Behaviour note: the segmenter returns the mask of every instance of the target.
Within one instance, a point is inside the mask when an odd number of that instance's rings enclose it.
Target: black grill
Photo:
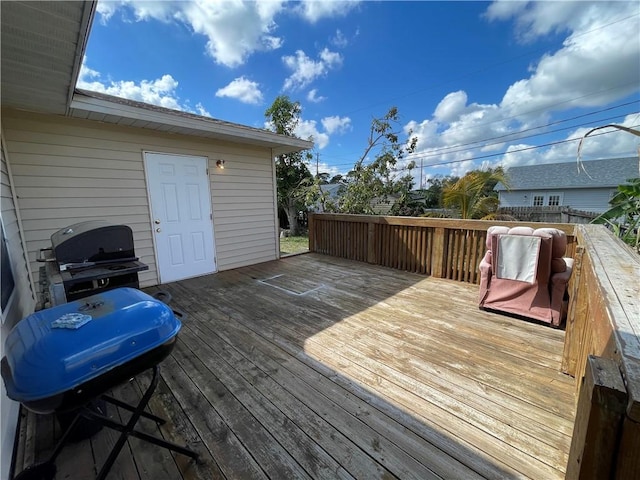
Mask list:
[[[92,220],[71,225],[56,232],[51,236],[51,248],[41,250],[39,261],[45,262],[45,266],[40,268],[40,279],[42,286],[41,307],[51,307],[65,303],[119,287],[139,288],[138,272],[147,270],[148,266],[136,258],[131,228],[126,225],[115,225],[102,220]]]

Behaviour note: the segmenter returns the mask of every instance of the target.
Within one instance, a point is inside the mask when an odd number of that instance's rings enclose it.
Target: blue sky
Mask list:
[[[412,159],[424,168],[414,170],[416,180],[442,175],[461,175],[474,168],[575,161],[578,138],[592,127],[612,123],[640,126],[640,2],[495,1],[489,2],[259,1],[99,1],[78,87],[191,112],[265,129],[264,112],[278,95],[284,94],[302,104],[302,119],[297,132],[299,137],[314,139],[321,172],[345,174],[364,152],[372,119],[384,115],[392,105],[398,108],[401,119],[398,129],[401,139],[418,136],[418,148]],[[604,130],[584,141],[584,159],[637,155],[640,139],[624,132]]]

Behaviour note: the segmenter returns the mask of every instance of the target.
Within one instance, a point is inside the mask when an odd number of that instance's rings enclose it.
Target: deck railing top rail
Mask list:
[[[529,226],[533,228],[539,228],[543,227],[552,228],[556,228],[563,231],[568,235],[573,235],[576,227],[576,224],[558,223],[545,223],[510,221],[488,220],[470,220],[424,217],[381,216],[373,215],[339,214],[332,214],[324,213],[311,215],[318,221],[336,221],[345,222],[407,226],[414,226],[448,228],[463,230],[467,230],[486,231],[491,226],[496,225],[513,227],[518,226]]]

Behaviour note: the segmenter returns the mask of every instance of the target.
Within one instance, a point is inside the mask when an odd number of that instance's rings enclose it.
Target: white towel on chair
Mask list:
[[[496,276],[499,278],[526,282],[531,284],[535,283],[541,240],[541,237],[534,236],[512,235],[500,235],[498,239],[498,244]]]

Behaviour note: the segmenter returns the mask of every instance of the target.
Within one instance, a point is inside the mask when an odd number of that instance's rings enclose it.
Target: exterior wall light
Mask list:
[[[225,167],[225,160],[217,160],[216,163],[216,167],[219,169],[224,169]]]

